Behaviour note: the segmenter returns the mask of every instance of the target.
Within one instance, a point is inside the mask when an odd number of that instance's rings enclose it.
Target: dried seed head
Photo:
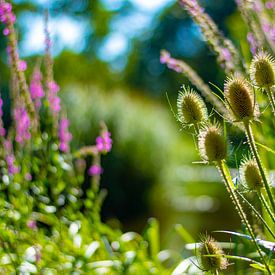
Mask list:
[[[258,167],[256,163],[253,159],[244,159],[241,164],[240,169],[240,174],[242,182],[246,183],[247,187],[252,190],[258,190],[264,186],[262,178],[259,171]]]
[[[228,261],[227,260],[223,255],[224,253],[217,242],[211,237],[207,235],[206,235],[202,237],[202,238],[199,250],[200,260],[202,267],[205,271],[214,271],[226,269],[228,265]],[[206,255],[215,255],[215,257],[209,257]]]
[[[261,51],[253,58],[250,68],[250,76],[253,81],[255,85],[261,88],[272,87],[275,83],[275,79],[274,72],[275,62],[273,57],[269,54],[265,52]]]
[[[225,100],[228,108],[231,112],[234,120],[241,121],[254,119],[257,115],[257,109],[255,105],[253,93],[248,83],[243,77],[238,75],[234,75],[226,80],[225,84],[224,89]]]
[[[183,91],[179,92],[177,103],[178,116],[181,123],[185,124],[190,125],[198,124],[206,121],[208,117],[206,105],[205,104],[201,97],[193,90],[188,87],[183,86]]]
[[[203,159],[204,159],[210,162],[215,161],[220,161],[226,158],[227,152],[227,146],[221,131],[218,125],[209,125],[200,131],[198,139],[198,144],[200,153]]]

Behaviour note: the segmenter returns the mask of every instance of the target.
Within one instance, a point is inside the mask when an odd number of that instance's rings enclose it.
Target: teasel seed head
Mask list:
[[[182,91],[179,92],[177,102],[177,108],[179,121],[184,125],[197,125],[201,123],[206,121],[208,117],[207,110],[206,106],[202,98],[192,89],[188,86],[182,86]]]
[[[238,75],[234,75],[227,79],[224,86],[224,92],[225,100],[227,107],[231,113],[232,117],[232,120],[239,121],[243,122],[255,119],[258,115],[258,109],[256,105],[253,92],[247,81],[242,76]]]
[[[201,242],[199,250],[200,261],[203,269],[206,271],[211,271],[213,272],[219,270],[223,270],[227,268],[228,264],[227,258],[223,257],[224,251],[220,248],[219,244],[210,236],[206,235],[201,237]],[[209,257],[206,255],[215,255],[215,257]]]
[[[256,191],[262,188],[264,185],[261,175],[256,162],[255,161],[255,160],[249,158],[245,158],[242,162],[240,168],[240,176],[243,183],[245,183],[250,190],[256,190]]]
[[[217,125],[219,124],[213,124],[205,127],[200,131],[198,139],[198,145],[201,156],[204,160],[206,160],[210,162],[218,162],[225,159],[227,155],[227,146],[219,126]]]
[[[275,79],[274,72],[275,62],[273,57],[269,54],[263,51],[260,51],[260,52],[256,54],[251,63],[250,70],[250,76],[254,84],[260,88],[264,88],[271,87],[275,84]]]

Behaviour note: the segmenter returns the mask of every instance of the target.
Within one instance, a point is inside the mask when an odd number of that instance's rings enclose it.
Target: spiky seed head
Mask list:
[[[224,92],[226,104],[233,117],[233,120],[242,121],[254,119],[257,115],[256,109],[257,110],[256,106],[254,102],[254,97],[253,92],[247,81],[243,77],[239,75],[234,75],[231,77],[227,78],[224,88]]]
[[[260,51],[260,52],[256,54],[251,63],[250,70],[250,76],[252,80],[255,85],[261,88],[265,88],[273,86],[275,83],[275,79],[274,72],[275,62],[273,57],[269,54],[263,51]]]
[[[219,245],[211,236],[206,235],[201,238],[201,242],[199,250],[200,261],[203,269],[206,271],[212,271],[222,270],[226,269],[228,265],[228,260],[224,257],[223,256],[224,252],[223,251]],[[215,257],[209,257],[206,255],[215,255]]]
[[[242,182],[244,182],[250,190],[257,190],[261,189],[264,185],[263,181],[261,176],[256,162],[252,159],[244,159],[241,164],[240,169],[240,174]]]
[[[198,139],[198,145],[200,153],[202,158],[210,162],[215,161],[220,161],[225,159],[227,154],[227,146],[219,126],[216,124],[212,125],[209,125],[200,131]]]
[[[186,125],[192,125],[201,123],[206,121],[208,117],[206,105],[205,104],[201,97],[193,90],[188,87],[183,86],[183,90],[179,92],[177,101],[177,105],[178,117],[181,123],[185,124]]]

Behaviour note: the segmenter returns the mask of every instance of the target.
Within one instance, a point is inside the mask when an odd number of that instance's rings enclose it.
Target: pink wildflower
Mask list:
[[[69,142],[71,141],[72,137],[71,133],[68,131],[69,121],[68,119],[64,118],[63,117],[60,121],[59,128],[59,137],[60,143],[59,147],[60,151],[61,151],[65,153],[69,152]]]
[[[48,83],[48,87],[49,91],[48,96],[50,107],[54,114],[57,114],[60,110],[61,108],[60,103],[60,99],[57,94],[60,88],[59,87],[56,82],[52,81]]]
[[[3,117],[3,111],[2,109],[3,105],[3,101],[1,97],[0,98],[0,136],[4,137],[6,132],[3,126],[2,115]]]
[[[22,144],[27,140],[29,140],[31,136],[30,133],[30,123],[31,125],[30,119],[26,110],[24,107],[16,107],[14,111],[14,117],[16,124],[16,135],[15,139],[18,143]]]
[[[27,65],[26,61],[22,60],[19,60],[18,65],[18,70],[21,71],[25,71],[27,69]]]
[[[38,108],[41,106],[41,98],[45,97],[44,96],[44,93],[42,84],[41,83],[42,77],[41,72],[37,69],[36,69],[33,74],[33,76],[30,85],[30,89],[31,97],[34,101],[35,103],[35,107]]]
[[[102,174],[103,170],[101,166],[95,164],[93,165],[89,168],[88,173],[90,176],[94,176]]]
[[[12,145],[10,141],[8,140],[7,139],[4,143],[5,153],[6,151],[6,157],[5,157],[7,165],[8,171],[9,174],[12,175],[19,173],[20,170],[18,166],[15,165],[15,158],[12,152]]]
[[[104,131],[101,135],[96,138],[96,146],[98,151],[101,152],[106,153],[110,151],[112,147],[112,144],[111,133],[107,131]]]
[[[27,227],[33,230],[37,229],[37,225],[35,220],[28,220],[27,223]]]

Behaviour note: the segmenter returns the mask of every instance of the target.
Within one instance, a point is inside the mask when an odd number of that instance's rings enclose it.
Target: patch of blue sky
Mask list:
[[[199,28],[195,23],[190,21],[190,24],[183,25],[180,27],[178,32],[176,36],[176,42],[175,44],[177,48],[177,52],[187,57],[191,57],[197,54],[200,49],[204,47],[203,37]]]
[[[103,60],[103,61],[110,62],[115,61],[119,56],[124,55],[129,51],[129,41],[127,37],[123,34],[118,32],[112,32],[104,39],[103,44],[99,49],[97,55],[98,53],[99,58]]]
[[[142,33],[146,31],[149,26],[151,28],[157,14],[165,7],[175,2],[177,0],[101,0],[105,7],[113,11],[118,10],[125,4],[129,3],[133,7],[128,14],[122,14],[118,13],[110,23],[112,32],[105,38],[98,52],[99,57],[106,62],[112,62],[123,55],[126,59],[129,51],[132,38],[139,36],[142,37]],[[50,28],[51,34],[54,39],[54,54],[59,54],[65,47],[76,52],[81,52],[85,46],[85,36],[89,30],[86,22],[71,17],[61,16],[50,19]],[[21,44],[22,54],[26,56],[43,52],[44,46],[44,30],[43,17],[31,12],[25,12],[20,16],[19,20],[22,26],[24,26],[26,33]],[[54,0],[15,0],[15,2],[31,2],[36,4],[41,7],[50,6]]]
[[[49,24],[49,28],[54,45],[53,50],[53,54],[56,55],[61,52],[64,48],[72,50],[76,52],[81,52],[85,47],[85,34],[89,29],[88,23],[80,19],[73,18],[66,16],[59,16],[55,18],[51,18]],[[24,27],[25,33],[23,40],[20,44],[20,48],[22,56],[27,56],[35,54],[41,54],[44,50],[45,47],[44,22],[43,16],[37,14],[32,12],[23,12],[18,19],[19,23]]]

